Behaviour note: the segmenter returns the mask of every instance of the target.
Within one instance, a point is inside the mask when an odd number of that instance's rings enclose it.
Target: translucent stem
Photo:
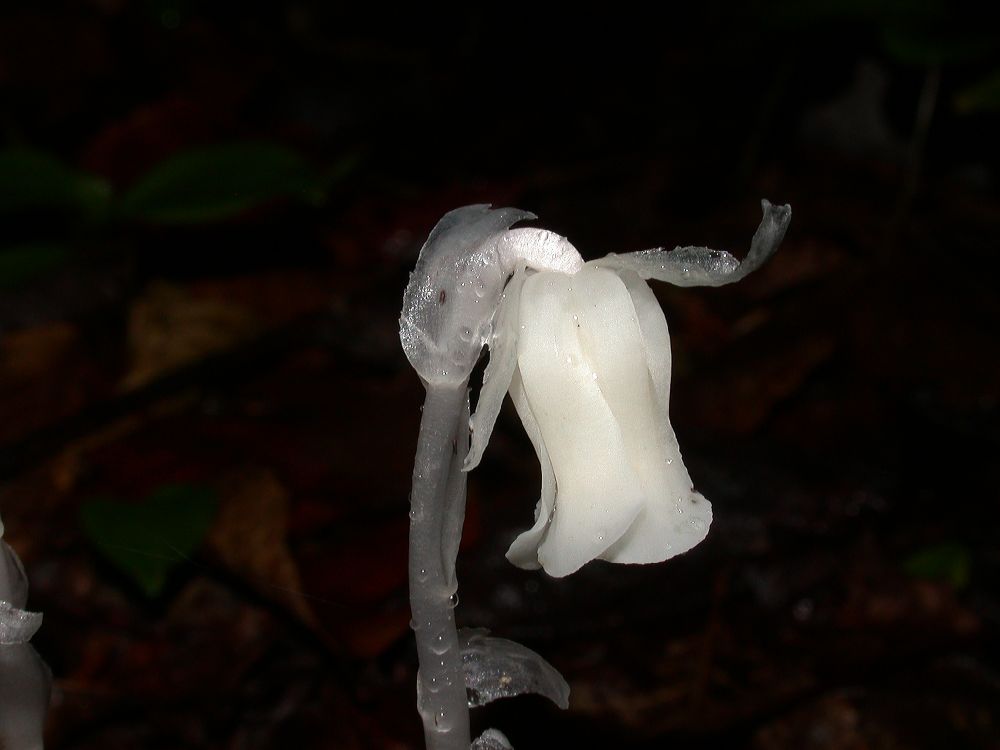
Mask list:
[[[427,750],[468,750],[470,743],[469,711],[460,650],[454,618],[457,589],[454,566],[465,508],[466,476],[461,470],[469,444],[469,406],[466,380],[458,385],[428,384],[415,461],[411,499],[409,549],[409,578],[412,624],[416,637],[419,668],[417,683],[418,708],[423,721]]]

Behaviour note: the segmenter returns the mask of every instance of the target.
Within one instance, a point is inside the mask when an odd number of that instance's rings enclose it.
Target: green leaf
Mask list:
[[[967,586],[970,578],[972,562],[971,554],[967,547],[958,542],[951,542],[926,547],[907,558],[904,563],[904,571],[915,577],[948,582],[956,589],[961,589]]]
[[[996,33],[986,32],[971,26],[952,31],[931,27],[922,28],[899,26],[885,28],[883,36],[884,45],[889,55],[897,61],[907,64],[921,66],[931,66],[964,63],[980,59],[992,53],[996,47],[997,41]]]
[[[9,290],[20,288],[62,265],[71,255],[70,249],[66,246],[58,244],[34,243],[0,249],[0,289]]]
[[[303,197],[315,188],[314,171],[298,153],[280,145],[260,142],[245,142],[190,150],[169,157],[144,176],[123,196],[119,206],[120,213],[128,217],[161,224],[191,224],[223,220],[236,216],[256,206],[281,197]]]
[[[0,149],[0,214],[9,214],[27,210],[47,209],[68,210],[97,214],[106,207],[111,195],[110,185],[101,178],[75,170],[48,153],[22,148]]]
[[[83,530],[95,547],[112,563],[136,582],[144,593],[152,599],[161,593],[171,571],[188,560],[190,555],[198,549],[209,530],[217,508],[217,498],[211,489],[188,485],[167,485],[159,488],[141,503],[129,503],[108,499],[95,499],[83,504],[80,517]]]
[[[960,91],[955,98],[955,106],[957,111],[962,114],[970,114],[983,111],[1000,111],[1000,68],[976,83]]]

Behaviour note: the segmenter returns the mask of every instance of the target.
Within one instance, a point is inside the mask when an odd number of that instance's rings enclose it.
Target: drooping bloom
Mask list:
[[[552,576],[566,576],[594,558],[621,563],[655,563],[687,551],[704,539],[712,519],[711,504],[694,489],[668,418],[671,358],[668,330],[664,315],[645,279],[654,278],[681,286],[716,286],[737,281],[759,266],[777,249],[790,219],[790,209],[763,201],[764,217],[742,264],[727,252],[691,247],[613,255],[565,270],[535,270],[520,262],[503,292],[489,338],[490,357],[476,414],[472,417],[473,438],[465,469],[477,466],[508,390],[541,463],[542,487],[533,526],[515,539],[506,556],[521,568],[542,568]]]

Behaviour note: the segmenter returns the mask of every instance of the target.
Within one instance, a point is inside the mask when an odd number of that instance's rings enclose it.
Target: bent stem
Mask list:
[[[454,618],[457,588],[454,565],[465,512],[466,476],[461,470],[469,446],[469,400],[466,380],[458,385],[427,383],[413,476],[411,499],[409,546],[409,588],[413,630],[416,637],[419,668],[417,681],[418,707],[423,723],[427,750],[468,750],[470,743],[469,713],[461,653]]]

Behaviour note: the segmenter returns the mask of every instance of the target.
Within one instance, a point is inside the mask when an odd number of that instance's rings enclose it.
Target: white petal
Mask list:
[[[638,322],[647,369],[656,403],[648,412],[652,417],[655,434],[652,438],[646,437],[656,447],[654,451],[639,451],[635,454],[643,458],[639,470],[650,498],[643,512],[630,529],[602,558],[613,562],[626,563],[645,563],[658,562],[687,551],[705,538],[712,520],[711,504],[699,493],[694,491],[690,476],[684,465],[676,438],[668,417],[671,357],[667,323],[659,303],[646,283],[633,273],[625,272],[621,277],[630,294]]]
[[[612,272],[601,269],[586,269],[573,276],[547,272],[528,277],[522,291],[518,362],[525,393],[553,466],[558,492],[554,514],[538,550],[538,559],[548,574],[558,577],[567,575],[598,556],[618,540],[641,511],[645,500],[642,486],[628,459],[626,443],[634,438],[624,436],[599,383],[583,345],[585,332],[588,342],[613,340],[621,335],[620,326],[629,322],[599,314],[607,301],[598,287],[603,283],[616,284],[627,302],[627,290]],[[582,319],[585,315],[600,328],[584,332]],[[632,337],[638,340],[638,327],[631,312]],[[587,301],[587,311],[581,309],[581,301]]]
[[[631,296],[636,313],[647,361],[649,372],[660,407],[665,414],[668,406],[672,363],[671,347],[667,322],[661,306],[648,284],[633,271],[623,271],[619,275]]]
[[[512,564],[525,569],[537,569],[541,567],[538,558],[538,547],[548,526],[555,503],[556,489],[556,481],[552,466],[539,429],[524,391],[520,371],[516,369],[510,387],[510,393],[512,400],[539,459],[541,470],[541,488],[540,497],[535,509],[535,522],[532,528],[522,533],[513,542],[505,555]]]
[[[519,228],[506,231],[502,234],[498,243],[499,258],[504,267],[512,271],[520,261],[537,271],[555,271],[563,273],[576,273],[585,263],[576,248],[565,237],[544,229],[534,228]]]
[[[462,470],[468,472],[478,466],[490,437],[517,364],[517,336],[521,288],[527,273],[522,267],[514,275],[504,290],[494,322],[494,329],[488,343],[490,350],[489,361],[484,373],[483,384],[475,413],[471,419],[472,433],[471,445]]]

